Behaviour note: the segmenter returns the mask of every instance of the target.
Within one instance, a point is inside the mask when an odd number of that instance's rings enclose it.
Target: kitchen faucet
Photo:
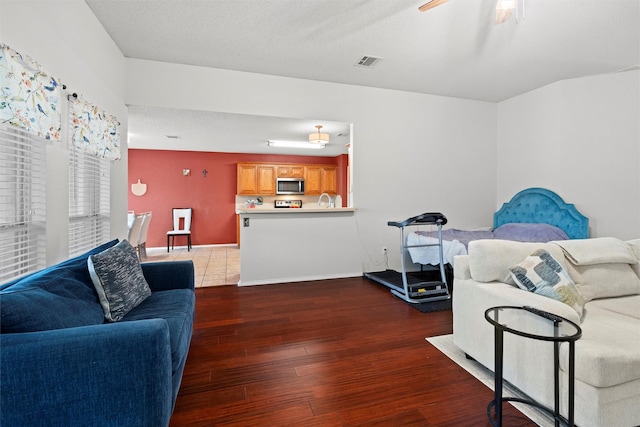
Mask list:
[[[319,197],[318,201],[318,205],[320,206],[323,196],[326,196],[328,200],[329,204],[329,208],[333,208],[334,206],[334,201],[329,194],[325,193],[322,193]]]

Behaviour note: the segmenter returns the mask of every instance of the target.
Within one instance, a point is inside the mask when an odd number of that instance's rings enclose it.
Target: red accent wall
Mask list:
[[[192,245],[236,243],[236,226],[235,199],[237,188],[237,162],[303,163],[308,164],[335,164],[339,166],[338,179],[339,192],[346,204],[346,175],[348,160],[347,154],[336,157],[291,156],[229,153],[128,149],[128,209],[137,212],[153,211],[153,215],[147,238],[147,247],[159,247],[166,246],[166,232],[172,228],[172,207],[193,207],[192,236]],[[147,187],[147,192],[142,196],[136,196],[131,193],[131,184],[136,183],[139,178]],[[175,240],[177,245],[185,245],[186,241],[179,237]],[[191,169],[191,176],[182,176],[183,169]],[[202,172],[205,168],[208,172],[205,178]]]

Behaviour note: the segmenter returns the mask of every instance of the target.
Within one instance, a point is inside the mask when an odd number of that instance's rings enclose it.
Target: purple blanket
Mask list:
[[[555,240],[568,240],[569,238],[563,230],[557,227],[547,224],[519,223],[509,223],[492,230],[474,231],[455,229],[448,229],[442,231],[443,240],[451,241],[456,240],[460,241],[467,249],[469,241],[484,239],[496,239],[526,242],[547,242]],[[423,232],[418,230],[417,234],[438,238],[438,231]]]

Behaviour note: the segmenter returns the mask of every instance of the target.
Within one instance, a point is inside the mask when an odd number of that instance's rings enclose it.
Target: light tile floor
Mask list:
[[[240,279],[240,251],[238,246],[196,246],[189,251],[183,246],[167,252],[166,248],[147,248],[147,259],[142,262],[185,260],[193,260],[195,272],[195,287],[205,287],[227,285],[237,285]]]

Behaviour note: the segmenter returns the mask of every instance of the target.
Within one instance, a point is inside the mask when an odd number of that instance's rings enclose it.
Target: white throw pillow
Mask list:
[[[575,265],[588,265],[610,263],[615,263],[634,264],[639,261],[629,243],[612,237],[567,240],[553,242],[563,248],[565,258]]]
[[[619,263],[609,263],[589,265],[574,265],[567,262],[567,270],[586,302],[596,299],[622,296],[640,294],[640,279],[629,264]]]
[[[627,241],[636,258],[637,258],[639,262],[635,263],[636,264],[631,264],[631,266],[634,272],[640,277],[640,243],[640,239],[635,239],[633,240]]]
[[[515,285],[509,269],[521,261],[529,255],[539,249],[544,249],[548,252],[566,269],[566,262],[564,258],[562,249],[557,245],[550,243],[518,242],[496,239],[490,240],[478,240],[469,242],[468,248],[469,260],[469,265],[471,276],[475,281],[482,282],[488,282],[497,281],[510,284]]]

